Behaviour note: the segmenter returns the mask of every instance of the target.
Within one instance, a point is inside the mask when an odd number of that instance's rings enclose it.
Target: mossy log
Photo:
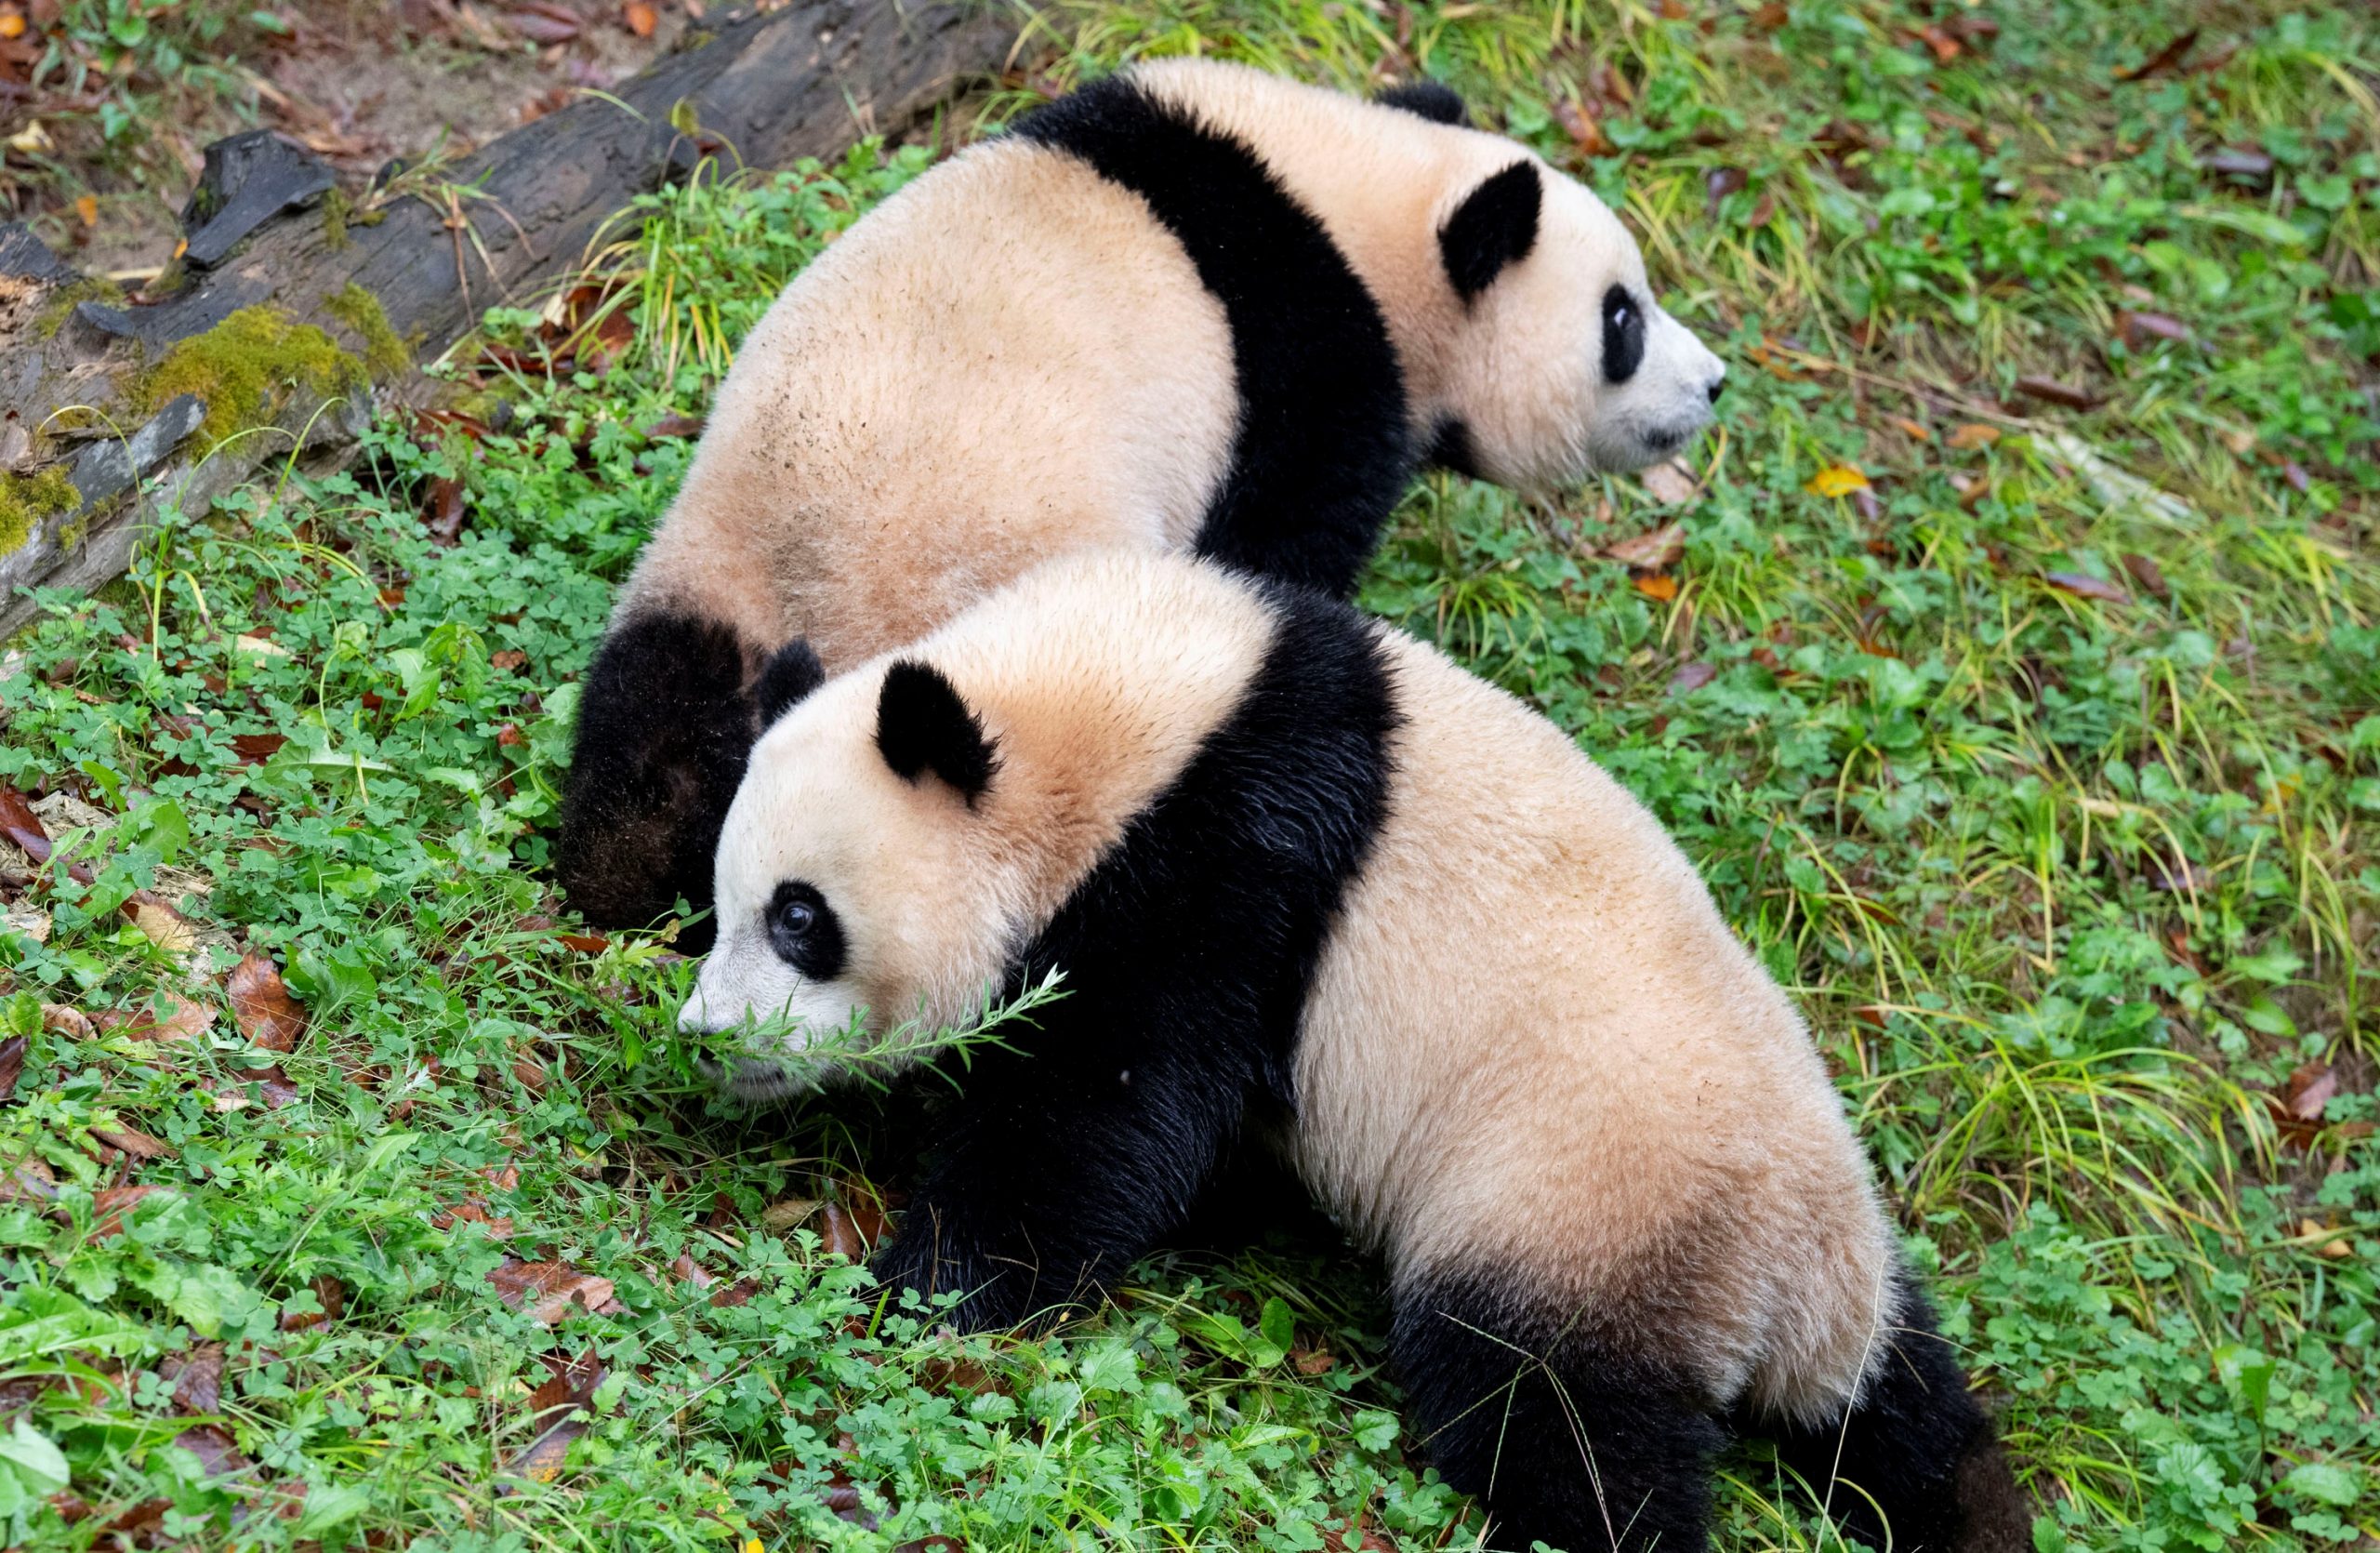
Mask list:
[[[40,585],[88,589],[125,570],[146,516],[159,501],[192,511],[296,450],[311,460],[337,458],[368,421],[373,402],[419,402],[430,389],[413,366],[435,358],[495,303],[526,299],[581,262],[590,238],[635,195],[690,174],[708,156],[764,168],[835,154],[865,134],[899,132],[970,80],[998,70],[1016,34],[1012,16],[994,0],[800,0],[765,14],[733,16],[609,94],[589,95],[447,164],[383,174],[371,192],[347,192],[310,153],[260,130],[217,143],[183,217],[188,240],[152,302],[133,306],[104,278],[79,275],[21,226],[0,227],[0,636],[35,613],[23,590]]]

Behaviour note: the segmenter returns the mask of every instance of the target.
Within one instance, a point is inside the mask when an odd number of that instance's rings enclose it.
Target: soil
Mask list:
[[[192,179],[201,148],[211,139],[259,125],[284,133],[331,162],[352,195],[388,163],[467,152],[589,90],[601,90],[640,72],[699,20],[686,0],[648,0],[654,31],[641,37],[631,28],[627,0],[554,0],[519,5],[467,0],[315,0],[278,7],[294,31],[244,61],[255,93],[250,100],[197,103],[172,139]],[[122,186],[100,201],[99,220],[84,228],[65,210],[35,224],[79,269],[134,280],[165,262],[178,236],[181,191]]]

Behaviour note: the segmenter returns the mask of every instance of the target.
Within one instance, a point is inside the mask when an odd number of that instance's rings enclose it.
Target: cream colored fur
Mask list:
[[[1761,1408],[1812,1418],[1848,1397],[1864,1365],[1894,1250],[1862,1154],[1811,1042],[1783,996],[1722,920],[1693,868],[1649,814],[1554,726],[1419,643],[1382,628],[1405,724],[1395,737],[1392,814],[1319,966],[1298,1053],[1298,1159],[1310,1183],[1353,1233],[1386,1253],[1399,1278],[1485,1265],[1533,1268],[1586,1321],[1620,1320],[1645,1348],[1673,1347],[1722,1404],[1743,1395]]]
[[[1636,242],[1596,195],[1507,137],[1455,126],[1228,62],[1183,59],[1139,64],[1127,73],[1146,89],[1254,148],[1283,185],[1319,219],[1382,309],[1405,374],[1414,432],[1425,443],[1442,418],[1464,421],[1484,475],[1524,490],[1559,484],[1595,470],[1632,470],[1658,457],[1638,441],[1646,431],[1679,429],[1681,439],[1709,420],[1708,385],[1725,374],[1720,361],[1656,304]],[[1448,282],[1437,232],[1480,182],[1522,160],[1536,166],[1544,193],[1534,250],[1467,307]],[[1642,365],[1627,384],[1606,384],[1601,368],[1601,300],[1612,284],[1626,284],[1645,305],[1648,338]]]
[[[768,646],[804,635],[830,672],[919,636],[982,594],[1045,558],[1085,545],[1188,546],[1226,466],[1238,411],[1230,330],[1181,246],[1137,197],[1077,161],[1017,140],[977,146],[905,189],[852,228],[795,280],[743,344],[679,498],[622,593],[623,615],[673,601],[733,623],[748,642]]]
[[[1894,1247],[1863,1157],[1810,1041],[1782,995],[1724,923],[1691,866],[1647,813],[1553,725],[1421,644],[1379,628],[1400,711],[1388,821],[1318,965],[1298,1052],[1295,1160],[1319,1198],[1402,1279],[1465,1269],[1520,1270],[1550,1299],[1689,1367],[1719,1405],[1735,1400],[1812,1422],[1852,1395],[1878,1323]],[[762,739],[720,847],[721,937],[681,1020],[714,1029],[784,1008],[838,1029],[859,1003],[877,1018],[959,1019],[1234,708],[1263,663],[1274,620],[1253,587],[1200,562],[1117,553],[1064,560],[1028,576],[919,644],[913,655],[944,670],[998,742],[1002,764],[973,807],[930,777],[914,787],[892,776],[871,745],[882,658],[826,684]],[[787,878],[811,882],[836,909],[853,947],[847,976],[810,986],[771,953],[758,926],[760,905]]]
[[[910,648],[864,663],[800,703],[761,737],[724,825],[716,872],[719,938],[680,1021],[693,1028],[726,1029],[753,1014],[788,1013],[826,1032],[841,1029],[856,1006],[879,1034],[920,1014],[930,1027],[959,1023],[1002,976],[1016,947],[1053,913],[1139,810],[1173,780],[1236,703],[1273,631],[1270,614],[1244,586],[1217,570],[1187,564],[1150,569],[1115,550],[1054,562]],[[973,807],[931,776],[913,785],[892,773],[873,746],[876,702],[889,664],[904,657],[932,664],[955,684],[996,744],[1001,766]],[[833,984],[806,983],[769,949],[760,913],[780,881],[811,883],[837,910],[847,936],[847,971]],[[765,1069],[755,1068],[739,1087],[755,1096],[774,1091]]]
[[[1230,328],[1180,245],[1140,199],[1070,155],[1021,140],[992,139],[925,175],[853,227],[792,283],[742,346],[681,493],[621,594],[622,617],[671,604],[732,624],[756,652],[804,635],[830,673],[912,639],[1032,564],[1079,547],[1187,549],[1227,468],[1239,411]],[[1483,179],[1531,154],[1512,141],[1225,63],[1180,60],[1134,67],[1135,80],[1247,143],[1324,225],[1382,308],[1408,381],[1414,433],[1426,441],[1442,417],[1463,419],[1485,474],[1526,487],[1646,462],[1646,430],[1700,427],[1717,359],[1654,307],[1645,365],[1623,388],[1601,382],[1599,307],[1615,280],[1650,297],[1635,243],[1592,192],[1539,162],[1546,194],[1538,247],[1467,309],[1451,289],[1438,251],[1436,231]]]

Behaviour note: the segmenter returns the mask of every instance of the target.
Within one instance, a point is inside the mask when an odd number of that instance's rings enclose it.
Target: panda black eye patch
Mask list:
[[[800,881],[786,881],[777,885],[764,912],[763,925],[774,952],[800,974],[813,980],[832,980],[841,973],[847,950],[839,920],[816,887]]]
[[[1615,384],[1626,382],[1635,373],[1642,362],[1646,341],[1646,322],[1643,309],[1625,285],[1615,285],[1607,290],[1603,301],[1603,370],[1606,380]]]

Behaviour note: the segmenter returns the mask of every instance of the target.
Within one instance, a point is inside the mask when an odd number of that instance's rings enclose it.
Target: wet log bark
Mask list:
[[[372,191],[350,200],[311,153],[259,130],[215,145],[188,210],[178,286],[165,299],[135,306],[73,271],[22,227],[0,227],[0,635],[34,615],[28,587],[89,588],[125,570],[147,515],[161,501],[192,511],[296,450],[310,459],[336,457],[368,422],[374,403],[418,401],[429,386],[391,348],[416,365],[433,360],[493,304],[527,300],[585,259],[590,241],[635,195],[692,174],[707,157],[764,168],[835,154],[866,134],[901,132],[971,80],[998,71],[1016,34],[1012,19],[989,0],[803,0],[769,13],[730,19],[604,97],[587,96],[448,164],[382,174]],[[205,429],[209,405],[194,392],[165,400],[142,375],[244,309],[321,328],[356,360],[374,364],[369,392],[300,382],[276,392],[259,416],[270,427],[218,442]]]

